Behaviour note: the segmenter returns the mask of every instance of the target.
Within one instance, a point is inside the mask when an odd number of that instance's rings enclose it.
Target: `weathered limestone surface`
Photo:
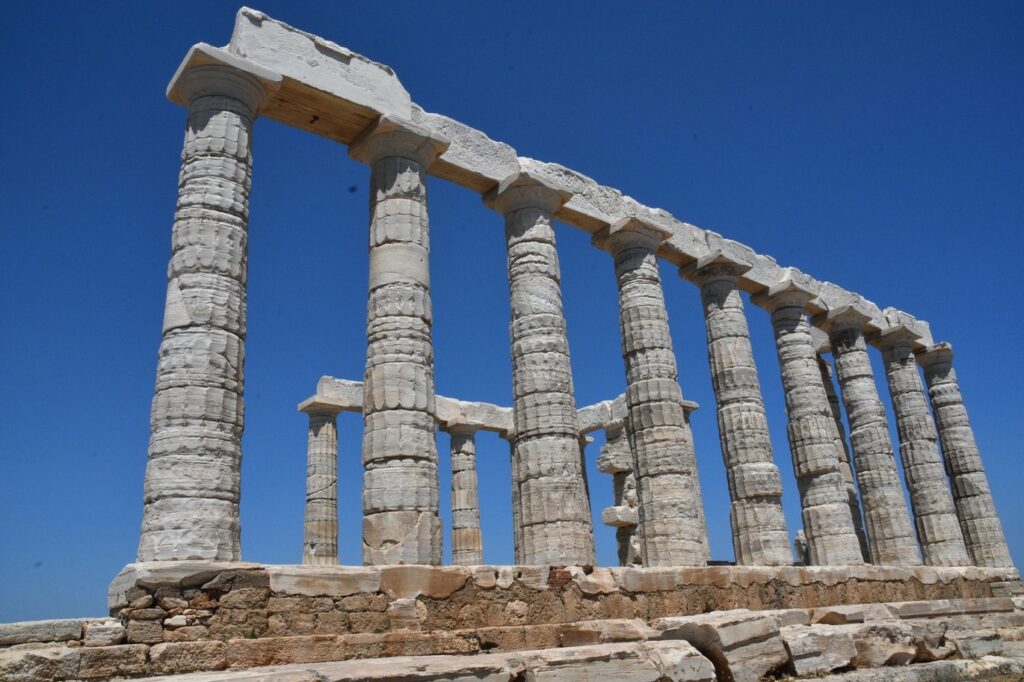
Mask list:
[[[923,367],[947,470],[949,474],[956,509],[965,542],[974,564],[980,566],[1009,567],[1013,565],[1001,523],[997,514],[981,458],[952,363],[953,355],[950,344],[936,344],[917,356]]]
[[[514,414],[513,469],[518,487],[518,521],[523,564],[590,565],[594,563],[593,532],[580,457],[579,431],[560,286],[560,274],[551,214],[565,199],[566,192],[522,171],[505,179],[485,198],[488,204],[504,216],[511,309],[510,333],[512,349]]]
[[[864,511],[867,537],[873,564],[917,566],[921,560],[906,504],[902,484],[899,478],[884,408],[879,397],[862,329],[867,320],[856,309],[845,307],[830,311],[820,318],[820,325],[829,332],[843,401],[850,424],[850,437]]]
[[[368,345],[364,387],[363,490],[363,559],[366,564],[413,563],[440,564],[442,553],[435,430],[435,404],[429,268],[429,231],[425,169],[445,150],[448,141],[410,122],[384,116],[365,131],[350,147],[349,154],[371,166],[370,227],[370,278],[367,331]]]
[[[881,348],[900,441],[900,455],[924,563],[930,565],[962,566],[971,564],[957,518],[952,495],[939,451],[938,436],[924,391],[913,347],[918,336],[904,325],[883,330],[879,344]]]
[[[309,411],[305,516],[304,521],[303,563],[329,565],[338,564],[338,449],[336,412],[331,410]]]
[[[862,554],[850,509],[846,483],[840,471],[836,448],[834,419],[821,380],[808,322],[803,308],[814,295],[790,279],[781,282],[756,301],[770,311],[779,361],[788,417],[787,434],[801,498],[803,528],[808,550],[808,563],[814,565],[846,565],[863,563]]]
[[[781,476],[773,460],[771,442],[741,294],[736,278],[751,266],[717,251],[681,270],[682,274],[700,287],[707,331],[708,355],[716,398],[720,441],[727,472],[730,495],[734,550],[737,563],[745,565],[787,565],[793,562],[781,501],[782,489]]]
[[[636,531],[639,523],[639,514],[636,487],[636,479],[633,473],[633,457],[624,422],[607,426],[605,432],[605,443],[597,460],[598,469],[613,476],[613,499],[614,505],[603,510],[602,515],[602,523],[616,528],[617,554],[620,566],[641,565],[643,561],[639,538]]]
[[[684,639],[713,663],[719,680],[754,681],[783,670],[789,660],[789,655],[780,635],[778,619],[774,616],[761,614],[742,609],[680,618],[663,618],[651,623],[654,628],[661,631],[664,639]]]
[[[710,556],[692,433],[686,419],[655,250],[669,233],[651,224],[630,217],[618,221],[595,236],[595,242],[613,255],[619,296],[620,324],[627,382],[626,399],[633,454],[633,474],[636,484],[639,518],[638,532],[643,565],[648,566],[704,565]]]
[[[827,395],[835,426],[834,434],[840,471],[846,484],[848,501],[863,559],[869,562],[870,556],[855,476],[851,463],[851,457],[841,410],[840,400],[836,392],[832,364],[825,358],[821,356],[820,351],[817,360],[823,386]],[[812,327],[812,339],[816,329]]]
[[[452,563],[459,565],[478,565],[483,563],[482,537],[480,525],[480,518],[475,438],[476,428],[471,426],[448,425],[451,447],[451,494],[452,516]]]
[[[780,629],[780,634],[790,658],[787,671],[798,676],[826,674],[840,668],[848,667],[857,654],[857,649],[853,638],[849,633],[832,629],[827,626],[790,625]]]
[[[145,483],[145,504],[138,556],[141,560],[240,559],[239,480],[243,424],[244,344],[246,329],[246,306],[248,202],[252,167],[251,137],[253,120],[269,96],[264,84],[252,74],[239,69],[211,64],[178,71],[170,89],[189,110],[183,150],[163,327],[151,417],[151,435]]]

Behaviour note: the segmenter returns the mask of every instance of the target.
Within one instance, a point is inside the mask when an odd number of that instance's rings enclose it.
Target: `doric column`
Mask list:
[[[884,330],[879,337],[878,345],[882,352],[900,443],[899,449],[906,485],[909,491],[918,540],[925,564],[937,566],[964,566],[970,564],[938,446],[938,436],[924,391],[914,351],[914,343],[920,335],[901,325]]]
[[[313,403],[299,408],[309,416],[307,459],[306,496],[304,520],[303,564],[336,565],[338,561],[338,505],[337,490],[338,468],[338,445],[336,419],[339,408]]]
[[[966,546],[974,565],[988,567],[1012,567],[1013,563],[1000,520],[997,514],[981,458],[952,363],[953,355],[950,343],[939,343],[918,354],[918,359],[923,368],[947,470],[950,478],[955,507]]]
[[[855,474],[852,467],[849,447],[847,442],[839,398],[836,392],[832,364],[821,355],[822,350],[816,348],[818,366],[822,382],[833,418],[834,426],[834,438],[840,473],[844,479],[847,491],[847,498],[864,561],[870,562],[870,552],[864,527]]]
[[[771,314],[788,416],[787,433],[801,500],[805,556],[800,562],[811,565],[847,565],[864,563],[848,501],[846,483],[840,471],[836,448],[833,417],[822,383],[804,307],[816,295],[788,278],[755,298],[755,302],[767,309]]]
[[[642,554],[637,529],[639,522],[638,500],[636,488],[636,480],[633,474],[633,453],[627,436],[625,421],[621,421],[605,425],[605,443],[597,460],[597,464],[599,471],[612,475],[613,491],[613,505],[602,510],[602,523],[616,529],[617,554],[620,566],[642,565]]]
[[[886,565],[920,565],[921,561],[898,473],[884,408],[879,396],[863,332],[871,318],[851,307],[836,308],[816,318],[816,323],[828,332],[837,370],[841,393],[849,421],[853,458],[860,490],[872,563]]]
[[[780,473],[773,460],[771,442],[738,279],[750,266],[732,259],[718,251],[713,252],[681,270],[680,274],[700,286],[707,332],[708,354],[716,400],[721,447],[726,466],[731,503],[731,517],[736,562],[741,565],[792,565],[793,559],[781,503],[782,488]]]
[[[484,198],[486,203],[504,216],[510,296],[514,410],[513,467],[519,489],[522,563],[541,565],[592,565],[594,561],[594,540],[580,457],[578,423],[560,286],[560,275],[551,214],[566,200],[568,193],[524,171],[506,178]]]
[[[612,253],[617,278],[622,346],[626,372],[626,402],[634,455],[633,474],[636,480],[639,514],[639,537],[644,566],[704,565],[709,557],[692,434],[686,422],[656,255],[656,246],[670,235],[665,230],[635,218],[625,218],[595,235],[594,243]]]
[[[145,482],[145,501],[138,560],[240,560],[239,506],[241,443],[243,428],[244,341],[246,332],[246,287],[248,203],[252,168],[251,142],[252,122],[268,96],[259,79],[247,73],[222,65],[206,65],[180,70],[171,88],[173,99],[187,103],[188,112],[172,241],[172,249],[155,391],[151,414],[151,433]]]
[[[350,146],[350,156],[371,166],[370,223],[370,276],[367,332],[368,346],[364,383],[363,490],[363,559],[365,564],[440,564],[442,553],[435,430],[435,402],[431,329],[432,318],[429,283],[429,231],[425,169],[446,149],[448,143],[435,134],[408,121],[382,116]]]
[[[522,504],[520,496],[519,473],[515,451],[511,435],[504,436],[508,440],[510,461],[511,483],[511,499],[513,534],[513,557],[515,565],[523,565],[522,534]]]
[[[447,429],[450,436],[451,452],[452,554],[452,563],[458,565],[479,565],[483,563],[482,539],[481,535],[475,438],[477,427],[463,424],[448,424]]]

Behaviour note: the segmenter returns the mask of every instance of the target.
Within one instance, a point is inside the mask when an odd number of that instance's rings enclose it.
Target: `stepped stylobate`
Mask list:
[[[602,511],[602,521],[617,529],[620,563],[699,570],[711,559],[694,442],[679,380],[659,262],[666,261],[700,289],[722,455],[726,465],[736,563],[793,576],[790,536],[782,511],[783,475],[775,463],[768,431],[769,417],[785,418],[806,546],[800,561],[832,566],[897,565],[908,576],[922,563],[943,567],[983,566],[1016,576],[946,344],[935,344],[927,323],[775,262],[772,258],[643,204],[566,167],[517,156],[515,149],[455,120],[419,108],[390,68],[244,8],[228,46],[195,45],[174,76],[167,95],[188,110],[151,429],[139,561],[240,561],[239,520],[247,233],[253,121],[258,114],[338,142],[370,168],[369,269],[366,364],[362,383],[324,377],[301,409],[309,415],[306,509],[302,561],[328,573],[352,538],[338,536],[338,489],[355,483],[338,479],[338,412],[358,412],[363,417],[362,554],[364,564],[441,564],[443,555],[436,429],[446,430],[450,439],[453,563],[479,565],[492,546],[481,526],[477,434],[495,432],[510,445],[513,552],[517,563],[569,567],[596,594],[607,588],[595,564],[595,541],[585,462],[587,433],[606,432],[599,469],[614,476],[615,504]],[[427,184],[430,175],[478,193],[503,221],[511,316],[512,394],[506,407],[446,398],[435,393]],[[618,399],[576,408],[554,227],[556,219],[585,231],[612,259],[604,277],[616,276],[625,382]],[[772,325],[786,404],[785,415],[768,415],[750,337],[751,324]],[[899,464],[869,353],[882,350],[899,440]],[[415,617],[415,605],[398,600],[387,617],[402,624]],[[837,401],[826,353],[832,353],[848,426]],[[744,297],[770,313],[747,313]],[[362,247],[364,236],[352,234],[352,248]],[[554,569],[546,578],[567,584]],[[761,358],[760,373],[776,364]],[[929,405],[917,363],[923,365]],[[877,567],[857,566],[865,576]]]

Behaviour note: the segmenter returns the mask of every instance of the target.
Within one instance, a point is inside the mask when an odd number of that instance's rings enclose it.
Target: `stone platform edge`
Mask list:
[[[582,595],[643,594],[694,588],[741,589],[772,584],[778,588],[827,587],[866,583],[905,584],[925,587],[971,584],[985,592],[984,585],[1020,580],[1016,569],[972,567],[822,566],[751,567],[737,566],[680,567],[674,568],[507,566],[498,565],[458,566],[399,565],[389,566],[340,566],[276,565],[242,562],[177,561],[128,564],[111,583],[108,593],[108,606],[113,616],[133,601],[162,587],[182,589],[207,587],[223,574],[241,572],[276,596],[336,597],[382,593],[392,600],[417,598],[444,599],[469,586],[482,590],[507,590],[517,586],[536,592],[577,587]],[[876,598],[843,603],[870,603],[874,601],[912,600],[916,597],[895,594],[890,590]],[[990,590],[987,594],[961,594],[933,598],[994,596]],[[219,591],[228,592],[233,585],[224,583]]]

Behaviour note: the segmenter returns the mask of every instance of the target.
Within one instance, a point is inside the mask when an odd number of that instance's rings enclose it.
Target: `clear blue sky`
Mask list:
[[[935,335],[956,345],[958,373],[1017,564],[1024,564],[1022,315],[1019,300],[1024,202],[1024,4],[930,2],[868,3],[561,3],[265,2],[259,9],[393,67],[418,104],[476,126],[528,156],[565,164],[690,222],[742,241],[780,261],[931,321]],[[137,551],[148,426],[185,111],[163,99],[164,87],[191,43],[227,43],[236,4],[184,1],[172,3],[11,3],[0,26],[4,106],[0,122],[0,621],[103,614],[107,583]],[[262,119],[256,126],[251,216],[249,310],[242,510],[244,559],[275,563],[297,562],[301,556],[306,419],[294,410],[323,374],[360,379],[365,349],[367,171],[335,144]],[[507,295],[501,221],[467,190],[433,180],[431,198],[437,390],[447,396],[510,403]],[[579,404],[615,397],[624,388],[612,264],[579,230],[558,226],[565,301]],[[714,557],[731,559],[727,502],[697,289],[662,268],[684,394],[702,405],[693,420]],[[785,436],[785,412],[768,316],[752,307],[748,312],[792,534],[799,526],[799,506]],[[496,437],[483,435],[479,447],[486,561],[511,561],[508,451]],[[359,419],[341,418],[341,560],[354,564],[359,552]],[[601,442],[588,449],[594,512],[611,503],[611,481],[592,467]],[[614,531],[597,524],[600,561],[614,564]],[[448,467],[442,456],[442,507],[447,505]],[[882,398],[889,400],[875,353]]]

